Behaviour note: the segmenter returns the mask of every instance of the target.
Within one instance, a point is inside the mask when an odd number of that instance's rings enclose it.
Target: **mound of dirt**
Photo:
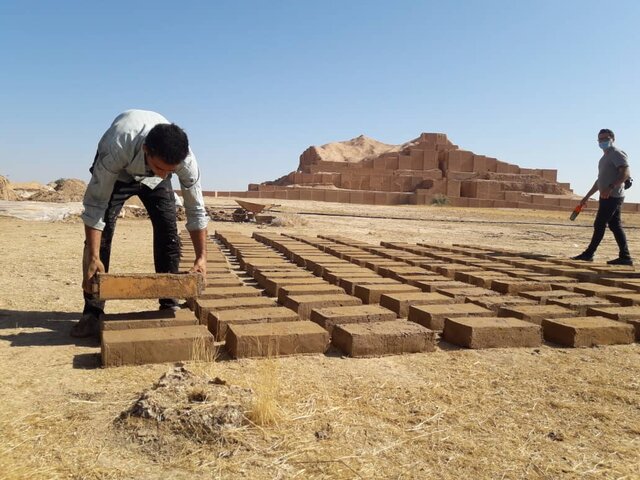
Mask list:
[[[9,181],[5,177],[0,175],[0,200],[14,201],[18,199],[18,198]]]
[[[84,181],[77,179],[59,179],[47,185],[53,189],[53,191],[47,190],[42,190],[35,193],[29,197],[29,200],[35,201],[63,203],[68,202],[75,202],[82,201],[87,185]]]
[[[159,440],[167,440],[168,436],[181,436],[198,443],[209,443],[214,442],[225,443],[234,441],[226,434],[247,424],[246,415],[250,410],[253,399],[252,390],[230,385],[220,378],[210,379],[192,373],[183,366],[176,366],[174,370],[164,374],[153,387],[142,393],[138,400],[116,420],[116,424],[126,429],[138,439],[145,442]]]
[[[389,145],[363,135],[346,141],[334,142],[319,146],[312,146],[305,150],[300,157],[300,161],[299,170],[304,170],[305,166],[317,163],[319,161],[350,163],[356,163],[366,158],[377,156],[383,153],[398,151],[402,148],[402,145]]]

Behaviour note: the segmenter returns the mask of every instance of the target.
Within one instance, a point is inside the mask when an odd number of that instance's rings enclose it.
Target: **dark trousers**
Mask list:
[[[100,248],[100,259],[108,273],[112,241],[118,216],[125,202],[131,197],[137,195],[147,210],[153,226],[153,248],[155,269],[156,273],[178,273],[180,256],[180,242],[177,230],[175,197],[169,176],[153,189],[139,182],[125,183],[116,181],[104,218],[106,224],[102,234]],[[85,302],[84,313],[91,312],[97,314],[103,313],[104,307],[104,301],[98,301],[85,292],[84,296]],[[177,299],[160,299],[160,307],[169,307],[178,305]]]
[[[607,225],[612,232],[619,247],[619,257],[624,258],[630,258],[626,236],[622,226],[621,217],[621,211],[624,198],[619,198],[609,197],[608,199],[599,199],[599,208],[594,223],[594,232],[590,244],[584,252],[592,256],[596,251],[604,236]]]

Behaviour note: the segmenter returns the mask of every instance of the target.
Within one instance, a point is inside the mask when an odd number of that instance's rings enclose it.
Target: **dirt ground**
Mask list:
[[[277,409],[276,421],[268,426],[246,423],[213,442],[172,436],[149,442],[123,428],[115,419],[173,366],[161,365],[99,369],[99,348],[93,341],[77,341],[68,335],[82,308],[80,258],[83,235],[80,219],[52,223],[0,218],[0,478],[140,479],[277,478],[506,478],[640,478],[640,344],[573,350],[546,345],[538,349],[462,350],[442,345],[433,353],[366,359],[345,359],[336,354],[263,360],[221,361],[186,365],[195,371],[271,397]],[[278,201],[286,227],[262,227],[270,231],[342,234],[372,243],[387,241],[462,243],[504,247],[565,256],[580,253],[588,241],[593,214],[583,213],[574,224],[567,219],[569,213],[423,207],[379,207]],[[118,223],[111,266],[113,272],[148,272],[153,270],[150,221],[125,218]],[[631,252],[640,257],[640,215],[626,215]],[[152,301],[110,302],[108,312],[121,312],[156,308]],[[598,253],[601,259],[614,258],[617,252],[610,232]],[[250,232],[257,226],[213,222],[209,228]],[[210,199],[212,206],[231,207],[230,200]],[[325,215],[332,214],[399,218],[359,218]],[[299,215],[293,212],[322,213]]]

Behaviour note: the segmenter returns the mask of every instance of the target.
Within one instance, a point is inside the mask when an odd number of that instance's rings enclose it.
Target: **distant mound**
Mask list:
[[[29,200],[35,201],[60,203],[71,202],[78,202],[83,200],[84,195],[87,185],[84,181],[77,179],[59,179],[47,185],[54,190],[42,190],[38,191],[29,197]]]
[[[18,198],[10,183],[6,177],[0,175],[0,200],[4,200],[13,201],[17,200]]]
[[[378,156],[384,153],[399,151],[403,145],[392,145],[377,141],[364,135],[361,135],[357,137],[349,140],[329,143],[321,146],[312,146],[305,150],[300,157],[300,165],[299,169],[302,171],[304,166],[317,163],[319,161],[354,163],[359,162],[366,158]]]

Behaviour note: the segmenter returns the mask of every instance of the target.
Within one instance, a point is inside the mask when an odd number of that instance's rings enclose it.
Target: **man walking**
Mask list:
[[[174,172],[178,176],[187,217],[186,227],[189,232],[197,256],[191,271],[202,273],[206,277],[206,242],[208,218],[204,205],[200,182],[200,174],[196,160],[190,149],[186,133],[178,126],[170,123],[158,113],[140,110],[129,110],[119,115],[100,140],[97,153],[90,171],[92,176],[84,197],[84,212],[82,216],[85,226],[85,243],[83,255],[83,285],[85,304],[81,320],[72,328],[71,335],[75,337],[87,337],[99,334],[99,318],[104,309],[104,302],[97,301],[91,293],[91,283],[96,272],[108,272],[112,240],[117,218],[126,200],[135,195],[139,197],[148,212],[153,228],[153,248],[155,269],[157,273],[178,273],[180,254],[180,242],[177,229],[175,197],[171,184],[171,177]],[[160,309],[178,309],[178,304],[176,299],[160,299]]]
[[[599,190],[599,207],[594,223],[594,229],[591,241],[586,250],[571,259],[591,262],[608,226],[612,232],[619,248],[619,257],[606,263],[613,265],[634,265],[629,252],[626,236],[621,223],[621,211],[624,198],[624,183],[630,176],[627,155],[613,145],[615,138],[613,131],[606,129],[601,129],[598,135],[598,143],[603,153],[598,165],[598,177],[593,186],[581,201],[583,206],[595,192]]]

